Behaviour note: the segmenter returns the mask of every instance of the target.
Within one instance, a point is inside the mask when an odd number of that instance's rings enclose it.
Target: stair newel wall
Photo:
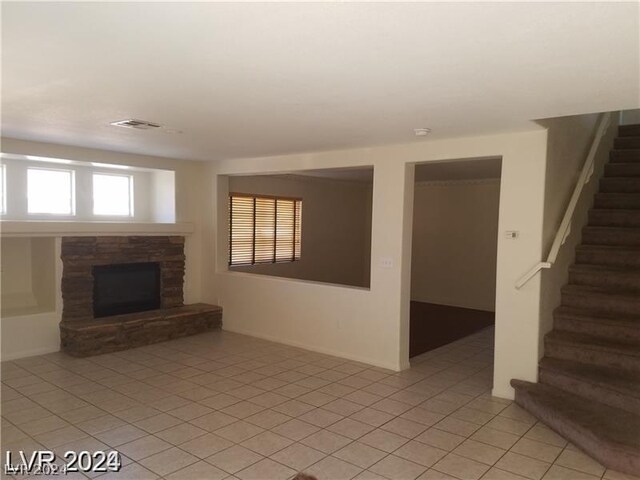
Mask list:
[[[549,252],[560,223],[581,171],[598,126],[600,114],[592,114],[546,120],[538,122],[547,128],[548,137],[543,235],[543,252]],[[560,305],[560,289],[568,280],[568,267],[574,260],[575,248],[581,241],[582,229],[587,223],[589,210],[593,203],[593,198],[598,188],[598,180],[602,175],[618,128],[618,115],[611,115],[611,122],[596,154],[593,173],[590,180],[585,186],[576,208],[569,233],[552,268],[541,272],[540,319],[539,358],[544,354],[544,335],[553,328],[553,310]]]

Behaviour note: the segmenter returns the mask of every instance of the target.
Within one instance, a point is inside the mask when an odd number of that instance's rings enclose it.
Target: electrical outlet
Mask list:
[[[382,268],[392,268],[393,266],[393,259],[389,257],[381,257],[379,260],[379,266]]]

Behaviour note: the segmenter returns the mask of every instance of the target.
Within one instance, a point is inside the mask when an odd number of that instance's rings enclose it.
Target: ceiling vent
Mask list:
[[[162,126],[159,124],[142,120],[132,119],[126,119],[128,120],[123,120],[109,123],[111,124],[109,125],[121,127],[145,130],[160,128]]]

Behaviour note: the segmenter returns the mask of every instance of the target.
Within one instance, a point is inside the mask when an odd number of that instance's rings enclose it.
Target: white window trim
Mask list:
[[[5,164],[0,164],[0,181],[2,184],[1,186],[2,190],[2,194],[0,200],[0,215],[5,215],[7,212],[7,195],[6,184],[7,186],[6,177],[7,177],[6,166]]]

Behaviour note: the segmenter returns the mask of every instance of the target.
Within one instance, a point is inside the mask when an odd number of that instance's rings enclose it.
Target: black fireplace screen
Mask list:
[[[92,269],[94,280],[93,306],[94,316],[96,318],[127,313],[138,312],[160,308],[160,263],[129,263],[95,266]]]

